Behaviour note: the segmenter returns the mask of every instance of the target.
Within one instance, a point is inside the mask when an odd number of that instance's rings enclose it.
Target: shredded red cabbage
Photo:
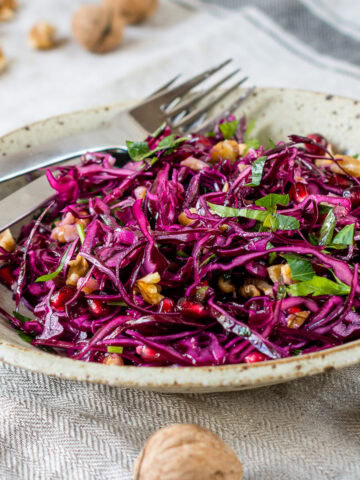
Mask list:
[[[167,126],[142,142],[127,142],[131,159],[120,168],[109,154],[86,154],[79,165],[48,169],[47,179],[58,195],[38,217],[23,228],[14,248],[6,241],[9,233],[0,235],[0,281],[12,291],[18,308],[21,302],[32,314],[32,318],[0,310],[26,340],[37,346],[75,359],[119,365],[160,366],[189,366],[220,365],[276,359],[318,351],[360,338],[359,257],[360,188],[352,170],[346,167],[350,157],[339,158],[325,138],[315,134],[305,137],[292,135],[290,141],[260,145],[245,128],[245,121],[229,117],[206,136],[175,137]]]

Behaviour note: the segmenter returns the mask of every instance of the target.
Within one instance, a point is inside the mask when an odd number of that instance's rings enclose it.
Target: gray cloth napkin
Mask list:
[[[169,395],[68,382],[0,364],[0,480],[130,480],[133,462],[146,438],[160,427],[176,422],[193,422],[213,430],[232,446],[244,464],[245,480],[332,480],[360,480],[360,366],[280,385],[237,393],[198,395]],[[24,34],[32,22],[44,17],[55,22],[62,36],[69,35],[69,15],[79,1],[49,2],[45,0],[34,0],[23,5],[16,22],[1,25],[5,50],[11,61],[9,71],[1,79],[0,132],[61,112],[147,94],[176,73],[191,75],[230,56],[248,73],[253,84],[306,88],[360,97],[360,4],[351,0],[208,0],[204,6],[197,0],[162,1],[160,10],[150,23],[140,28],[129,27],[124,48],[108,56],[91,56],[71,42],[54,51],[41,54],[27,51],[24,46]]]
[[[5,480],[120,480],[130,480],[133,463],[147,437],[159,428],[174,423],[196,423],[217,433],[233,448],[244,464],[244,480],[354,480],[360,478],[360,366],[275,386],[240,392],[202,395],[172,395],[121,389],[100,385],[90,385],[48,377],[3,365],[0,370],[0,478]]]

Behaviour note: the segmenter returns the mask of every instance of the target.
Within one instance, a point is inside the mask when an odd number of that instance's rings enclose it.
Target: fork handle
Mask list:
[[[2,157],[0,163],[0,183],[7,181],[24,174],[65,161],[73,159],[82,155],[88,152],[123,149],[127,139],[138,140],[145,138],[148,134],[138,123],[128,115],[124,116],[119,116],[114,120],[114,124],[108,127],[84,133],[77,134],[32,147],[18,153],[11,155]]]

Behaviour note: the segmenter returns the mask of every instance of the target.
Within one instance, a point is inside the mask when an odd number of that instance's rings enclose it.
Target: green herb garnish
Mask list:
[[[78,234],[80,238],[81,243],[83,244],[85,239],[85,234],[83,225],[79,223],[77,223],[76,226]]]
[[[146,155],[149,154],[150,150],[147,142],[140,142],[126,141],[126,147],[127,145],[129,155],[131,159],[137,162],[143,160],[143,158],[146,158]]]
[[[299,229],[300,225],[296,218],[279,214],[275,214],[268,211],[245,208],[239,209],[217,205],[210,202],[207,202],[210,207],[215,213],[224,218],[235,217],[243,217],[256,220],[262,223],[269,228],[273,228],[275,230],[294,230]],[[287,197],[287,195],[279,195],[279,197]]]
[[[270,211],[274,211],[275,207],[278,205],[287,206],[289,203],[289,195],[273,194],[273,193],[265,196],[255,201],[255,205],[264,207],[268,210]]]
[[[123,352],[123,347],[119,346],[107,346],[107,352],[110,353],[115,353],[122,354]]]
[[[165,122],[157,128],[152,134],[151,136],[154,138],[156,138],[161,134],[163,133],[166,127],[166,122]]]
[[[233,138],[236,132],[239,122],[239,120],[236,120],[228,122],[219,124],[219,128],[222,134],[224,139],[229,139]]]
[[[354,236],[355,224],[349,224],[351,225],[346,225],[343,229],[338,232],[333,239],[333,244],[339,244],[349,246],[349,245],[353,245],[354,241]]]
[[[20,312],[13,311],[12,314],[13,316],[23,323],[25,323],[31,321],[32,321],[31,318],[25,316],[19,313]]]
[[[34,337],[21,331],[18,331],[18,336],[24,341],[28,343],[31,343],[33,341]]]
[[[53,279],[58,276],[64,267],[66,262],[68,253],[71,247],[72,246],[69,246],[62,258],[58,267],[54,272],[47,274],[41,276],[36,279],[35,282],[45,282]]]
[[[182,137],[175,140],[175,135],[171,134],[161,140],[156,148],[150,150],[147,142],[137,142],[127,141],[126,143],[128,150],[128,152],[132,160],[139,162],[154,156],[154,154],[162,150],[169,151],[167,150],[172,150],[185,141],[188,140],[188,137]],[[156,156],[151,162],[152,166],[157,160]]]
[[[293,296],[304,296],[311,295],[315,296],[322,295],[349,295],[351,288],[339,280],[335,282],[324,277],[316,276],[316,275],[310,280],[301,282],[290,285],[287,289],[288,293]]]
[[[301,256],[296,254],[289,253],[287,254],[281,254],[282,257],[285,258],[290,267],[292,280],[298,281],[302,282],[312,280],[315,274],[313,267],[310,261],[305,258]]]
[[[332,239],[334,231],[336,224],[336,218],[334,214],[332,208],[328,213],[321,227],[319,235],[318,244],[321,245],[327,245],[331,244]]]
[[[267,157],[266,156],[262,156],[254,161],[252,165],[252,179],[251,183],[247,184],[246,186],[252,187],[260,185],[262,177],[264,166],[267,159]]]

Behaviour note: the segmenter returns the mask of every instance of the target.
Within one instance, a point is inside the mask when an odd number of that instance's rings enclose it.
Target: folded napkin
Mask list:
[[[332,480],[353,480],[360,477],[360,366],[271,387],[235,393],[200,395],[169,395],[70,382],[33,373],[0,363],[0,479],[5,480],[130,480],[133,461],[148,436],[162,426],[177,422],[197,423],[216,432],[232,446],[244,464],[245,480]],[[3,47],[10,60],[9,70],[0,77],[0,134],[42,118],[64,112],[146,95],[180,71],[188,77],[230,56],[249,75],[253,84],[306,88],[351,96],[360,98],[360,4],[351,0],[238,0],[214,0],[202,3],[195,0],[162,1],[158,12],[145,26],[128,28],[123,48],[109,55],[93,56],[69,41],[61,48],[47,52],[30,52],[24,45],[24,38],[32,23],[42,18],[55,23],[61,36],[69,37],[69,17],[80,1],[66,0],[59,2],[34,0],[23,4],[15,22],[1,25]]]

